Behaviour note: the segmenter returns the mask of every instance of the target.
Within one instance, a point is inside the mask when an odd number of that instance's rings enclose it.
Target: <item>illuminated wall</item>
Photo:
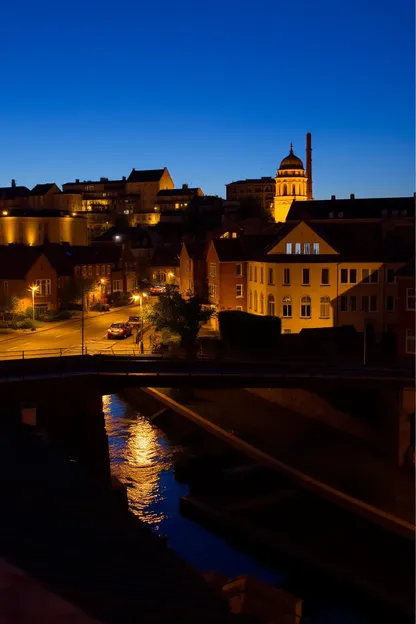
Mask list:
[[[42,245],[45,239],[52,243],[56,243],[67,242],[72,245],[88,245],[87,220],[82,217],[63,216],[65,217],[12,216],[0,215],[0,244],[6,245],[16,243],[34,246]]]

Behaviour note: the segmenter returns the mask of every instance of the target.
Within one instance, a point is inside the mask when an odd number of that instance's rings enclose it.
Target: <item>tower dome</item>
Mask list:
[[[282,160],[279,167],[279,170],[305,170],[301,159],[296,156],[293,151],[293,146],[291,143],[290,147],[290,151],[289,155]]]

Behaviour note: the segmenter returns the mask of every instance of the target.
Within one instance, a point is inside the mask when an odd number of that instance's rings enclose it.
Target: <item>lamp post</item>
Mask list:
[[[147,293],[139,293],[138,295],[134,295],[133,298],[135,302],[139,301],[140,308],[141,326],[141,338],[143,341],[143,297],[147,297]]]
[[[35,293],[39,290],[40,286],[38,285],[33,285],[29,287],[29,289],[32,294],[32,319],[34,322],[35,318],[35,299],[34,301]]]
[[[101,303],[103,303],[103,299],[104,299],[103,295],[104,287],[106,280],[103,278],[100,279],[101,289]]]

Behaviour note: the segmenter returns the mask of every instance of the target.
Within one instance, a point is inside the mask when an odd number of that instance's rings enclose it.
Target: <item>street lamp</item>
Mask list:
[[[101,278],[100,280],[101,288],[101,301],[103,304],[103,298],[104,300],[103,293],[104,286],[106,282],[105,278]]]
[[[34,322],[35,318],[35,299],[34,301],[35,293],[38,291],[40,287],[39,285],[31,285],[28,290],[31,291],[32,295],[32,319]]]
[[[135,302],[139,301],[140,308],[141,324],[141,338],[143,341],[143,297],[147,297],[147,293],[143,292],[133,296],[134,303]]]

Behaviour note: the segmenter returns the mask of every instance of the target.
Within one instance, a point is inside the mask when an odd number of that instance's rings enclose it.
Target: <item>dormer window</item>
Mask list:
[[[334,213],[332,212],[329,213],[329,218],[332,218],[330,219],[334,218]]]
[[[344,213],[343,212],[339,212],[338,214],[338,218],[342,218],[344,217]]]

